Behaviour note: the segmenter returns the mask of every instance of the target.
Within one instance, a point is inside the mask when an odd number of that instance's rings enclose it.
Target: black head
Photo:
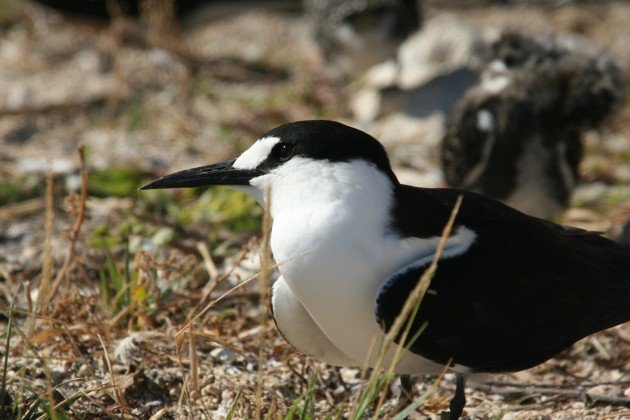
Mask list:
[[[284,124],[269,131],[261,137],[276,137],[281,140],[273,149],[269,159],[264,163],[273,166],[281,163],[282,159],[277,159],[277,155],[287,149],[292,149],[292,156],[298,156],[318,160],[325,160],[333,162],[347,162],[357,159],[361,159],[371,163],[391,178],[395,179],[388,157],[384,148],[377,140],[365,132],[338,122],[326,120],[307,120]]]
[[[363,160],[372,164],[392,181],[396,186],[398,182],[392,170],[385,150],[381,144],[371,136],[359,130],[337,122],[325,120],[309,120],[290,123],[275,128],[262,135],[260,139],[237,159],[216,164],[191,169],[168,175],[150,183],[142,188],[146,189],[192,187],[206,185],[248,185],[250,180],[267,173],[293,159],[298,157],[333,162],[349,162],[355,160]]]

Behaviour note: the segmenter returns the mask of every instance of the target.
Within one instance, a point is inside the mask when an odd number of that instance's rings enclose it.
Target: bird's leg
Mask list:
[[[455,393],[453,397],[450,402],[449,408],[450,408],[449,420],[455,420],[459,419],[463,412],[466,403],[465,390],[465,385],[466,379],[465,375],[460,373],[456,373],[456,388]]]
[[[412,399],[414,383],[413,379],[410,375],[404,374],[400,376],[400,386],[401,392],[399,398],[400,401],[409,401]]]

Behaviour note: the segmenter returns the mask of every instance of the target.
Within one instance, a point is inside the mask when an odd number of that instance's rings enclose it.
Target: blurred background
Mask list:
[[[205,306],[259,270],[258,238],[262,211],[249,197],[223,188],[138,192],[138,186],[165,173],[235,157],[270,128],[291,121],[321,118],[339,120],[370,133],[386,146],[397,176],[405,183],[425,187],[452,186],[480,191],[536,216],[601,232],[617,241],[630,241],[630,112],[627,82],[630,69],[630,1],[564,0],[337,0],[188,1],[2,0],[0,7],[0,322],[3,359],[0,417],[80,416],[199,417],[253,416],[262,400],[271,419],[313,399],[309,413],[318,418],[332,412],[346,413],[360,383],[356,369],[332,369],[293,352],[268,321],[260,325],[261,292],[252,282],[199,315]],[[470,394],[467,412],[476,416],[624,417],[630,397],[630,328],[622,326],[583,340],[568,352],[534,370],[498,377],[504,383],[553,385],[558,393],[489,393],[481,386]],[[258,339],[262,327],[266,340],[266,382],[262,399],[256,396]],[[446,381],[420,410],[426,416],[446,409],[453,384]],[[608,397],[607,404],[591,404],[557,389],[575,390],[579,383],[583,390]],[[416,392],[426,391],[432,379],[416,382]]]

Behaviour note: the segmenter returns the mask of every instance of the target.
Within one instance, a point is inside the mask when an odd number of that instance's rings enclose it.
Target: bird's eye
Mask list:
[[[287,160],[293,155],[294,145],[289,143],[279,143],[274,149],[274,154],[276,158],[282,161],[286,161]]]

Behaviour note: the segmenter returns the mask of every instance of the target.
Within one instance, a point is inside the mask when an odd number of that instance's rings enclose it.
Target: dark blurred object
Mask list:
[[[626,246],[630,247],[630,221],[627,221],[624,225],[622,229],[622,232],[619,239],[619,243]]]
[[[463,67],[446,74],[442,74],[435,77],[428,82],[414,89],[406,90],[393,86],[381,90],[381,106],[379,112],[383,115],[395,112],[400,112],[418,118],[426,118],[438,111],[445,114],[449,113],[465,91],[477,82],[478,74],[473,70]]]
[[[394,55],[400,43],[420,26],[419,0],[33,0],[36,2],[69,16],[88,18],[100,21],[110,21],[112,16],[121,15],[137,17],[158,7],[172,7],[174,14],[182,23],[184,29],[235,15],[235,14],[254,9],[266,9],[286,11],[303,11],[306,17],[313,25],[313,33],[327,60],[344,74],[358,73]]]
[[[400,43],[412,33],[420,28],[421,16],[419,0],[304,0],[305,11],[313,24],[315,37],[327,60],[343,73],[348,74],[356,73],[394,56]]]
[[[622,81],[620,68],[608,57],[585,40],[574,38],[555,38],[535,39],[516,32],[506,32],[493,44],[479,83],[466,92],[449,117],[446,133],[442,143],[442,164],[447,183],[454,187],[470,189],[501,200],[525,213],[544,218],[553,218],[568,205],[571,192],[579,177],[578,166],[582,156],[582,131],[599,127],[621,101]]]
[[[0,414],[1,418],[9,419],[14,418],[16,414],[13,409],[13,405],[14,401],[12,397],[6,388],[0,387]]]
[[[45,6],[63,13],[81,16],[108,20],[117,8],[123,14],[136,17],[140,15],[141,9],[141,4],[146,2],[139,0],[49,0],[36,0],[34,1]],[[200,0],[189,0],[185,1],[175,1],[177,13],[182,14],[197,6],[200,3],[204,2]]]
[[[68,14],[94,18],[101,20],[109,20],[113,14],[120,13],[132,17],[138,17],[147,8],[163,5],[168,0],[34,0],[34,1],[52,9]],[[300,0],[266,0],[262,1],[246,0],[171,0],[177,17],[182,17],[201,10],[205,6],[213,6],[216,11],[216,17],[228,16],[235,11],[241,11],[245,8],[258,6],[269,3],[280,3],[285,4],[289,3],[298,4]]]

